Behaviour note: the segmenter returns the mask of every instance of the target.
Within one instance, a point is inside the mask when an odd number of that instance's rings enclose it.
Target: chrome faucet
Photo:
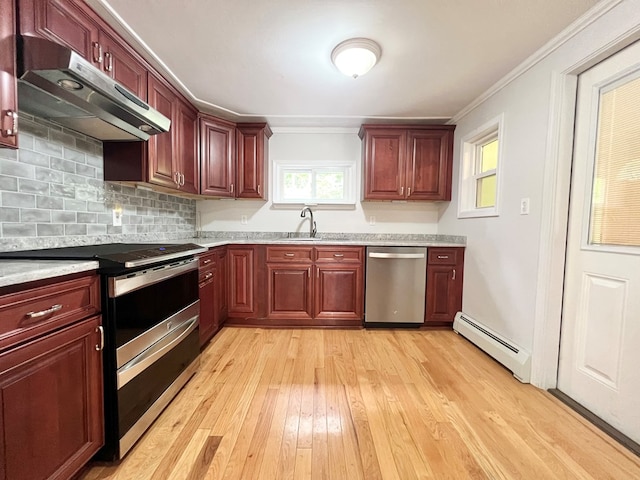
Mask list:
[[[313,213],[310,207],[309,206],[305,206],[302,210],[300,216],[304,218],[306,217],[306,213],[309,212],[310,216],[310,237],[313,238],[315,237],[317,232],[316,223],[313,217]]]

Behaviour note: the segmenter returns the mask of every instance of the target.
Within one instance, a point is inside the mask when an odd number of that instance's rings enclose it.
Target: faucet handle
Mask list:
[[[313,227],[311,237],[315,237],[317,233],[317,228],[316,221],[313,221]]]

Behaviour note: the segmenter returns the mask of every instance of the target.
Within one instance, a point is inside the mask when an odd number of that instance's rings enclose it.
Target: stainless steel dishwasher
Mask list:
[[[365,326],[380,326],[387,324],[414,326],[424,323],[427,252],[427,247],[367,247],[367,254],[365,297]]]

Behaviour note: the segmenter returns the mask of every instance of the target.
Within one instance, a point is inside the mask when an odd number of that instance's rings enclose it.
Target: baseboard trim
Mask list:
[[[630,451],[640,457],[640,445],[636,442],[609,424],[564,393],[557,389],[549,389],[548,392],[570,408],[575,411],[590,422]]]

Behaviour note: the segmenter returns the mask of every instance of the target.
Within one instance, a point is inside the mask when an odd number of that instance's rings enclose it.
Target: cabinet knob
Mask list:
[[[205,275],[205,279],[208,279],[212,277],[213,275],[213,273],[209,272],[206,274]]]

